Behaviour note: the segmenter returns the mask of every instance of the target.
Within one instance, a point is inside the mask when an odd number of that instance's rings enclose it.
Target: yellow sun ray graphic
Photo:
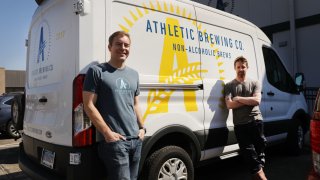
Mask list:
[[[185,17],[186,17],[186,10],[187,9],[183,8],[182,16]]]
[[[121,29],[122,30],[128,33],[129,31],[129,29],[128,29],[124,26],[120,24],[119,26]]]
[[[173,13],[174,13],[174,5],[173,7],[172,3],[170,3],[170,12]]]
[[[131,11],[130,12],[131,16],[134,21],[136,22],[138,19],[136,15]]]
[[[202,26],[201,22],[200,24],[199,22],[198,29],[200,29],[201,31]]]
[[[131,28],[133,26],[133,22],[131,22],[128,18],[124,17],[124,19],[129,27]]]
[[[192,15],[193,14],[189,13],[187,18],[190,20],[191,20],[192,16]]]
[[[145,14],[149,14],[149,12],[148,8],[145,4],[144,2],[143,4],[143,8],[145,12]]]
[[[122,30],[128,33],[133,26],[135,24],[133,23],[139,20],[141,18],[150,13],[150,11],[169,12],[183,17],[186,18],[193,23],[194,26],[197,27],[197,22],[193,19],[192,14],[190,11],[187,17],[186,13],[187,15],[187,10],[178,6],[176,6],[171,3],[170,4],[168,8],[168,4],[165,2],[163,2],[162,6],[161,3],[158,1],[156,1],[156,7],[152,1],[149,1],[149,6],[148,6],[144,3],[142,3],[142,8],[140,7],[136,7],[136,13],[132,11],[129,11],[130,15],[130,17],[123,17],[124,20],[126,24],[120,24],[118,25],[121,29]],[[201,28],[201,23],[199,23],[198,28],[202,29]],[[181,12],[182,10],[182,14]]]
[[[136,6],[136,10],[139,16],[139,18],[142,18],[144,16],[140,9],[137,7]]]
[[[149,5],[150,3],[150,8],[153,12],[155,9],[155,8],[152,2],[150,0]]]
[[[164,11],[167,12],[168,12],[168,8],[166,2],[164,2]]]
[[[179,15],[180,15],[180,9],[178,5],[176,8],[176,14]]]
[[[158,11],[162,11],[162,10],[161,6],[158,0],[157,3],[157,9]]]

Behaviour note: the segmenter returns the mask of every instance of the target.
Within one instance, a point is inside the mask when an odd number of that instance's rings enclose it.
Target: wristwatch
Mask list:
[[[140,127],[139,130],[143,129],[145,131],[145,135],[147,131],[145,127]]]

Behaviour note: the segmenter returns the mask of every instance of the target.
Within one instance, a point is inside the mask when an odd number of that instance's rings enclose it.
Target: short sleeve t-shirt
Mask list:
[[[250,79],[246,79],[246,81],[242,82],[240,82],[235,79],[225,85],[225,90],[224,88],[225,96],[226,97],[228,97],[232,99],[232,98],[237,96],[246,97],[251,97],[256,93],[261,93],[261,87],[259,83]],[[254,120],[262,120],[261,110],[260,112],[259,106],[250,106],[246,105],[236,109],[233,109],[233,119],[234,125],[245,124],[250,122]]]
[[[139,87],[139,78],[138,73],[134,70],[126,66],[122,69],[118,69],[113,67],[107,63],[104,63],[90,67],[88,71],[84,82],[83,91],[87,91],[95,93],[97,96],[96,107],[100,113],[106,123],[111,129],[111,130],[120,134],[128,138],[137,137],[139,130],[137,119],[134,109],[134,97],[139,95],[140,92]],[[104,140],[102,134],[98,133],[97,140]]]

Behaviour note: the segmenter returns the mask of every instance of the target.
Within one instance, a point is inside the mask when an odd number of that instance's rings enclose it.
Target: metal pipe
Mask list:
[[[298,59],[297,60],[296,36],[295,18],[295,5],[294,0],[289,0],[289,8],[290,26],[290,32],[291,46],[291,50],[293,66],[292,71],[293,75],[298,72],[299,72],[300,69]]]

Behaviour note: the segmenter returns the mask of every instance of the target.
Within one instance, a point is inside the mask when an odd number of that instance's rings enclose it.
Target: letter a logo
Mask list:
[[[124,79],[121,79],[120,88],[121,89],[127,89],[127,84],[122,80]]]
[[[116,85],[118,90],[126,90],[130,89],[130,85],[128,80],[124,78],[118,78],[116,81]]]
[[[39,46],[38,52],[37,63],[41,62],[40,61],[40,57],[42,62],[43,60],[44,62],[44,50],[46,46],[46,41],[44,41],[43,34],[43,27],[41,27],[40,37]]]

